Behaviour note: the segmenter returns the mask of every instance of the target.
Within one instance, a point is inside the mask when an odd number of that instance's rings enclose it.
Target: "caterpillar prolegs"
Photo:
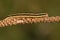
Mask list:
[[[26,24],[33,23],[42,23],[43,22],[44,23],[49,22],[47,23],[54,22],[59,22],[60,20],[60,16],[57,16],[53,17],[55,16],[49,17],[48,14],[42,13],[42,15],[38,14],[22,14],[10,16],[0,21],[0,27],[3,27],[11,25],[21,24],[25,24],[28,23]]]

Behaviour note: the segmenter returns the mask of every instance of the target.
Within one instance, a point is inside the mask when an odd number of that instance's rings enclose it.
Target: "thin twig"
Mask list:
[[[60,16],[54,16],[56,17],[52,16],[53,17],[46,16],[42,15],[44,16],[32,16],[34,15],[30,16],[25,16],[27,15],[23,16],[19,15],[21,16],[12,16],[8,17],[3,20],[0,21],[0,27],[3,27],[11,25],[21,24],[25,24],[28,23],[26,24],[33,23],[46,23],[55,22],[59,22],[60,20]]]

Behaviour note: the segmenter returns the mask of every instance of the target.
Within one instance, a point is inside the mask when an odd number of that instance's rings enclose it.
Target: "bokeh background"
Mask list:
[[[0,28],[0,40],[60,40],[60,23],[59,22],[55,22],[53,23],[39,23],[25,24],[19,24],[11,26],[4,27]],[[6,16],[7,18],[7,15],[20,13],[29,12],[27,13],[31,12],[35,13],[40,12],[46,12],[50,15],[48,16],[58,16],[56,15],[60,16],[60,0],[0,0],[0,20],[5,18]]]

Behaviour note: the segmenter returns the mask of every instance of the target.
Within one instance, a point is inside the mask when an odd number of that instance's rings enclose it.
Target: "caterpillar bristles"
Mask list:
[[[41,16],[36,15],[38,16],[34,15],[31,16],[30,14],[29,16],[25,15],[19,15],[17,16],[10,16],[6,18],[5,19],[0,21],[0,27],[2,27],[9,26],[10,24],[10,26],[20,24],[27,24],[32,23],[30,24],[35,23],[46,23],[55,22],[59,22],[60,20],[60,16],[54,16],[56,17],[53,16],[51,17],[43,15]]]

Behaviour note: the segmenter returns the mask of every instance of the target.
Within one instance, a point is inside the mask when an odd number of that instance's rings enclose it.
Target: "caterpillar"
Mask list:
[[[26,24],[31,23],[42,23],[43,22],[44,23],[49,22],[47,23],[54,22],[59,22],[60,20],[60,16],[55,16],[49,17],[47,13],[40,13],[36,14],[30,13],[19,13],[21,14],[9,16],[4,19],[0,21],[0,27],[3,27],[11,25],[21,24],[25,24],[28,23]]]

